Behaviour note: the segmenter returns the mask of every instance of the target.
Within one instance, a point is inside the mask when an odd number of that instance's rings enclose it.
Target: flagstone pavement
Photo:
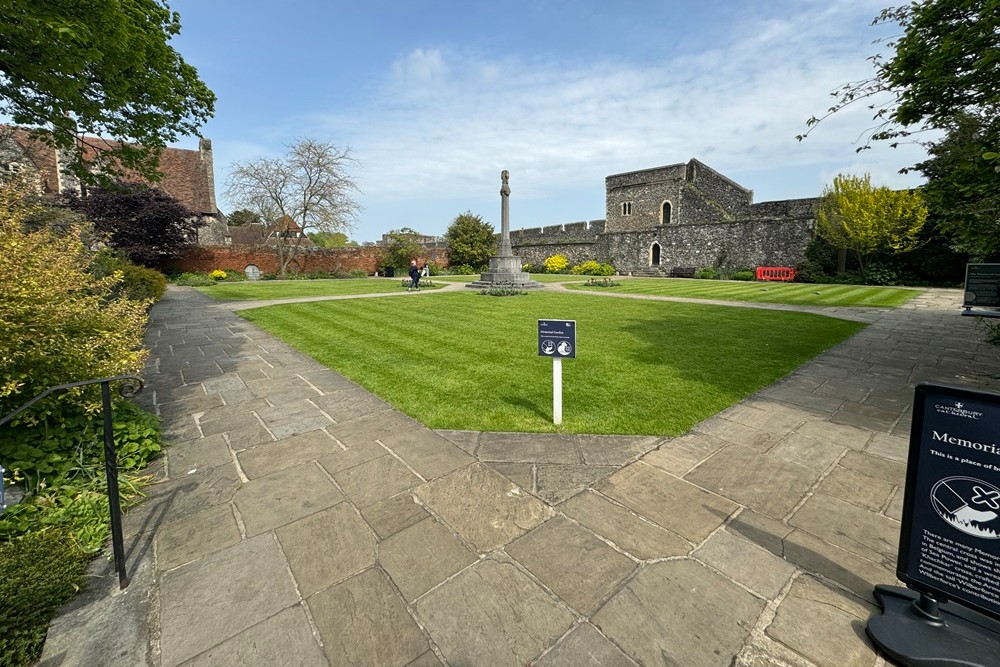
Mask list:
[[[868,328],[758,393],[674,438],[434,431],[189,288],[172,288],[152,312],[144,403],[162,416],[168,447],[146,501],[125,516],[130,586],[121,593],[106,561],[96,563],[90,586],[52,624],[41,665],[61,665],[366,665],[410,667],[438,665],[852,667],[886,665],[864,636],[865,621],[875,612],[873,585],[897,583],[894,576],[913,385],[923,381],[994,390],[1000,375],[1000,349],[983,343],[975,320],[960,317],[960,290],[933,290],[897,310],[840,309],[832,314],[873,321]],[[434,298],[428,291],[398,298]]]

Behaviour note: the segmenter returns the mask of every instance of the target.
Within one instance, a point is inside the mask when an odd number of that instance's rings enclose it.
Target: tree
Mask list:
[[[0,111],[18,124],[40,129],[35,138],[55,147],[67,150],[74,157],[70,169],[85,182],[107,182],[130,171],[150,181],[156,180],[159,151],[182,136],[194,134],[214,113],[215,96],[168,41],[180,32],[180,15],[170,10],[164,0],[81,0],[74,2],[39,2],[35,0],[7,0],[0,9]],[[118,147],[104,153],[99,174],[89,171],[83,161],[85,145],[78,141],[84,133],[122,141]]]
[[[249,210],[243,209],[238,209],[227,215],[227,224],[230,226],[245,226],[253,224],[262,224],[262,220],[259,214]]]
[[[822,118],[812,117],[806,124],[813,128],[824,119],[850,105],[864,101],[873,112],[876,123],[858,151],[870,148],[870,141],[887,140],[895,141],[926,129],[947,129],[958,115],[974,116],[993,131],[1000,126],[1000,59],[995,55],[1000,47],[1000,0],[920,0],[905,6],[886,9],[873,21],[873,25],[896,23],[903,29],[902,35],[886,45],[895,51],[888,59],[879,53],[871,57],[875,72],[870,79],[846,84],[830,94],[837,100]],[[804,139],[811,129],[797,138]]]
[[[342,232],[312,232],[307,234],[308,238],[316,245],[323,248],[340,248],[350,246],[357,246],[357,242],[349,240],[348,236]]]
[[[927,209],[918,191],[895,191],[883,186],[873,187],[867,173],[863,177],[839,175],[834,178],[833,186],[825,188],[816,211],[816,234],[838,249],[854,251],[863,272],[870,257],[877,252],[904,253],[916,248],[919,241],[919,233],[927,217]],[[843,271],[843,256],[838,261],[838,271]]]
[[[296,257],[304,236],[311,231],[336,232],[350,229],[361,208],[353,197],[359,191],[347,170],[357,162],[351,157],[349,148],[341,149],[332,143],[303,138],[291,146],[284,158],[263,158],[234,163],[227,184],[227,198],[273,224],[287,216],[300,228],[301,234],[275,234],[273,238],[279,262],[279,273],[284,276],[289,265]]]
[[[485,267],[489,262],[490,257],[496,254],[496,240],[494,228],[490,223],[486,222],[479,216],[467,211],[455,218],[449,227],[445,235],[448,245],[449,265],[467,265],[477,268]]]
[[[413,259],[417,259],[420,255],[422,250],[419,240],[422,236],[418,231],[405,227],[387,233],[387,240],[381,251],[381,265],[401,269],[407,267]]]
[[[1000,172],[985,165],[981,159],[989,154],[988,148],[998,139],[995,134],[992,138],[979,119],[973,116],[961,116],[956,119],[945,138],[929,147],[930,158],[916,166],[928,180],[922,192],[937,226],[948,237],[954,249],[968,254],[976,261],[992,261],[1000,258]]]
[[[190,244],[200,224],[196,215],[168,193],[140,184],[120,182],[111,187],[90,187],[84,197],[71,192],[63,200],[67,207],[85,216],[93,223],[95,230],[107,240],[108,245],[124,253],[132,263],[147,266],[155,266],[165,260],[177,257]]]

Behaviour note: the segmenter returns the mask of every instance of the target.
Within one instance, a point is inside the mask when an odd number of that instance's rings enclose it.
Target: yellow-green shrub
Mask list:
[[[86,270],[94,257],[82,241],[84,229],[77,224],[58,232],[47,229],[27,233],[22,226],[23,219],[36,207],[27,200],[31,188],[22,182],[0,183],[0,332],[0,415],[4,415],[52,385],[135,372],[141,368],[146,355],[141,346],[148,302],[113,298],[122,276],[119,272],[97,279]],[[38,405],[17,421],[32,421],[60,412],[59,403],[76,402],[93,407],[96,393],[71,390]]]
[[[569,264],[568,259],[562,255],[554,255],[549,257],[544,261],[544,265],[546,273],[558,273],[565,270]]]
[[[578,265],[573,266],[570,271],[571,274],[578,275],[609,276],[614,274],[615,270],[612,265],[590,260]]]

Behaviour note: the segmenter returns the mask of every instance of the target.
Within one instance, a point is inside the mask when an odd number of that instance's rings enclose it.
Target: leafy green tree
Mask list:
[[[871,141],[888,140],[895,142],[918,131],[930,129],[947,129],[958,115],[970,115],[978,118],[984,125],[996,128],[1000,121],[1000,59],[996,55],[1000,45],[1000,0],[918,0],[907,5],[883,10],[872,25],[898,24],[903,34],[887,44],[894,51],[889,57],[879,54],[870,57],[876,73],[868,79],[846,84],[832,94],[837,100],[824,116],[811,118],[806,124],[813,128],[824,119],[850,105],[864,101],[874,113],[876,124],[859,150],[869,149]],[[811,129],[797,138],[804,139]]]
[[[246,209],[238,209],[230,213],[227,219],[227,224],[230,226],[244,226],[254,224],[262,224],[262,220],[259,214]]]
[[[869,174],[862,177],[839,175],[835,177],[832,187],[825,187],[816,211],[816,233],[837,249],[854,251],[862,271],[866,268],[869,258],[877,252],[904,253],[916,248],[919,241],[919,234],[927,218],[927,208],[918,191],[894,191],[884,186],[872,187]],[[838,271],[843,271],[845,254],[838,261]]]
[[[317,246],[323,248],[340,248],[350,246],[357,246],[356,242],[349,240],[348,236],[342,232],[310,232],[307,237]]]
[[[448,245],[449,265],[467,265],[479,268],[487,266],[490,258],[496,254],[497,243],[494,229],[492,225],[470,211],[467,211],[454,219],[445,234]]]
[[[408,227],[388,232],[386,242],[382,247],[380,257],[382,265],[401,269],[407,267],[413,259],[418,259],[422,250],[419,240],[423,235]]]
[[[106,238],[109,245],[120,251],[133,263],[145,266],[155,266],[164,260],[177,257],[191,244],[201,223],[196,216],[175,198],[163,191],[140,184],[120,182],[110,187],[91,187],[83,197],[70,193],[64,199],[67,207],[85,216],[93,223],[95,230]]]
[[[284,276],[297,255],[305,234],[312,231],[335,232],[350,229],[361,208],[355,198],[358,189],[348,170],[356,164],[348,148],[342,149],[331,143],[306,138],[293,143],[286,156],[275,158],[264,157],[233,164],[227,184],[227,195],[230,200],[271,222],[291,219],[302,233],[290,234],[277,233],[272,236],[279,264],[279,273]]]
[[[929,147],[930,158],[916,166],[928,178],[922,192],[938,228],[948,237],[954,249],[968,254],[976,261],[994,261],[1000,258],[1000,172],[983,162],[983,158],[998,137],[990,133],[976,116],[959,116],[953,123],[946,137]]]
[[[73,154],[72,171],[86,182],[108,180],[129,171],[155,181],[159,152],[181,136],[194,134],[213,115],[215,96],[168,41],[180,32],[180,17],[162,0],[77,0],[73,2],[40,2],[36,0],[7,0],[0,4],[0,110],[17,124],[41,129],[36,138]],[[84,146],[77,141],[83,132],[123,142],[103,155],[100,175],[89,172],[83,161]]]

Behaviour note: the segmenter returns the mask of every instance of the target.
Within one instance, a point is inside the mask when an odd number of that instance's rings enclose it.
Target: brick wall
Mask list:
[[[221,247],[191,247],[181,259],[177,259],[165,268],[193,272],[206,272],[217,269],[244,271],[250,265],[256,265],[262,273],[278,273],[277,252],[260,249]],[[315,271],[362,270],[371,275],[381,268],[379,258],[380,248],[367,246],[330,249],[313,248],[300,250],[290,269],[305,273]],[[447,266],[447,252],[440,249],[427,249],[420,261],[434,261],[440,266]]]

